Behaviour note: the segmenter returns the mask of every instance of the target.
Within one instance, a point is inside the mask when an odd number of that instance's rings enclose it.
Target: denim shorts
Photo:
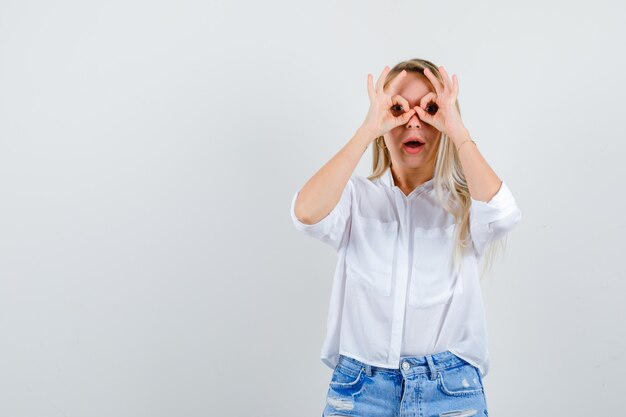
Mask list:
[[[401,356],[399,369],[384,368],[366,364],[356,359],[341,354],[332,375],[322,416],[395,417],[443,417],[488,416],[486,397],[479,369],[453,353],[448,350],[434,354],[421,356]]]

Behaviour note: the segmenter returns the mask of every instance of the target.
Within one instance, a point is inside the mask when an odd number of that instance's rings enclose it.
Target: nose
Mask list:
[[[407,128],[412,128],[421,127],[421,121],[420,121],[418,116],[416,112],[409,120],[407,123]]]

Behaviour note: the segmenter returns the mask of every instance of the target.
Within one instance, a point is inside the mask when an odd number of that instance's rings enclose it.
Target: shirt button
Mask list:
[[[402,364],[402,368],[405,370],[409,369],[410,365],[408,362],[403,362]]]

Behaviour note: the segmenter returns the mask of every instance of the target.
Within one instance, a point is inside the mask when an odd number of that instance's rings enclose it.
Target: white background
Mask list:
[[[437,2],[413,1],[54,1],[0,1],[0,413],[1,417],[320,416],[331,372],[319,359],[336,256],[332,249],[295,231],[288,212],[293,193],[349,140],[368,109],[367,72],[378,77],[384,66],[411,58],[426,58],[458,75],[463,120],[488,162],[513,191],[524,218],[509,236],[506,252],[483,283],[492,367],[484,382],[491,416],[563,416],[618,415],[623,411],[622,386],[626,369],[624,232],[626,227],[625,170],[623,3],[615,1]],[[371,158],[368,149],[355,174],[368,175]]]

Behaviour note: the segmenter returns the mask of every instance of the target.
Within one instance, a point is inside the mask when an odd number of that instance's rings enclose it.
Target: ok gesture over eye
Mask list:
[[[427,68],[424,69],[424,74],[431,82],[435,89],[435,92],[428,93],[423,97],[419,106],[413,107],[420,119],[434,127],[451,138],[455,136],[458,132],[462,132],[466,130],[461,118],[460,114],[455,104],[458,96],[459,87],[457,78],[455,73],[450,80],[450,78],[442,65],[439,69],[443,79],[443,83]],[[425,110],[429,104],[434,102],[438,109],[433,115]]]
[[[363,128],[371,133],[372,140],[386,133],[397,126],[407,123],[410,118],[415,114],[415,110],[410,108],[408,101],[400,95],[394,94],[397,88],[397,85],[407,74],[406,70],[401,71],[391,82],[386,91],[383,89],[384,83],[389,72],[390,68],[386,66],[380,76],[375,86],[372,83],[373,78],[371,74],[368,74],[367,84],[370,103],[370,107],[362,126]]]

